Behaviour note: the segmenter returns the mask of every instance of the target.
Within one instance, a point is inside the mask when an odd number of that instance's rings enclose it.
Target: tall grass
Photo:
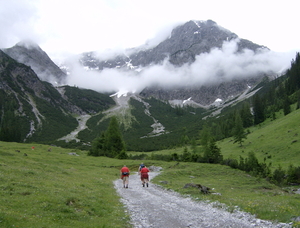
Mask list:
[[[0,227],[114,227],[130,227],[128,217],[113,188],[113,180],[119,178],[119,169],[123,166],[123,161],[101,157],[97,158],[86,156],[86,153],[78,151],[52,147],[50,152],[48,146],[41,145],[10,143],[0,142]],[[138,162],[128,162],[127,166],[138,166]],[[68,153],[76,153],[76,155],[71,155]]]

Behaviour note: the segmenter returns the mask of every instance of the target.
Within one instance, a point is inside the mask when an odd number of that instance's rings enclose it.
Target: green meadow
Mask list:
[[[130,227],[129,216],[114,189],[113,181],[119,178],[119,171],[125,163],[131,170],[136,171],[142,161],[134,160],[120,160],[103,157],[96,157],[88,156],[86,151],[36,144],[14,143],[0,142],[0,227],[54,227]],[[294,218],[300,217],[300,194],[293,193],[300,186],[291,186],[279,187],[262,178],[252,176],[242,171],[221,165],[197,163],[171,162],[144,160],[147,166],[153,165],[163,167],[161,174],[151,181],[162,186],[167,189],[172,189],[188,197],[209,202],[215,202],[215,206],[231,211],[239,209],[257,216],[258,218],[281,222],[292,222]],[[254,152],[258,159],[267,163],[274,169],[280,165],[286,170],[290,164],[299,166],[300,156],[299,145],[300,141],[299,136],[300,123],[299,118],[299,109],[286,116],[280,116],[275,120],[265,122],[259,126],[248,129],[250,133],[242,146],[233,143],[230,138],[217,143],[225,159],[230,157],[237,159],[241,156],[246,157],[249,152]],[[210,188],[211,194],[201,194],[197,188],[182,188],[188,183],[200,184]],[[184,148],[152,152],[160,154],[182,153]],[[300,222],[293,222],[294,227],[300,227]],[[135,154],[139,152],[131,152]]]
[[[124,161],[102,157],[98,158],[87,156],[85,152],[55,147],[51,147],[51,152],[48,151],[49,147],[44,145],[24,144],[0,142],[0,227],[114,227],[130,227],[128,220],[128,216],[124,211],[123,205],[119,202],[119,198],[114,190],[113,181],[119,178],[119,170],[122,166]],[[138,162],[126,161],[128,166],[138,166]],[[68,153],[76,153],[76,155],[71,155]]]
[[[234,144],[232,139],[228,139],[218,142],[218,146],[221,148],[221,152],[225,158],[232,158],[239,159],[240,156],[246,157],[249,152],[254,152],[259,161],[264,161],[268,164],[271,164],[272,169],[276,169],[280,165],[282,168],[287,169],[289,165],[300,166],[300,109],[298,109],[285,116],[281,113],[277,113],[277,119],[273,120],[267,120],[260,125],[248,129],[251,133],[247,135],[247,138],[242,145]]]

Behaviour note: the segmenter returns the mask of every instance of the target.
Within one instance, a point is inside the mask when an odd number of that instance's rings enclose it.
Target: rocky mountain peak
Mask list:
[[[105,60],[97,58],[93,53],[85,53],[80,60],[82,65],[87,68],[100,71],[106,68],[128,70],[137,72],[137,74],[145,69],[154,65],[162,65],[167,62],[177,68],[190,66],[197,61],[199,67],[202,63],[196,58],[202,54],[208,54],[217,49],[222,51],[223,45],[232,41],[236,47],[233,54],[241,53],[246,49],[255,52],[266,47],[254,43],[248,40],[240,38],[234,33],[229,30],[222,27],[212,20],[200,21],[191,20],[174,28],[168,37],[157,45],[151,48],[137,49],[131,49],[128,55],[122,54],[110,59]],[[153,97],[164,100],[184,100],[191,97],[192,100],[201,105],[209,105],[219,98],[225,101],[231,97],[236,96],[245,91],[249,86],[253,86],[261,80],[263,74],[254,75],[250,75],[241,80],[237,79],[232,76],[232,81],[228,81],[223,78],[224,73],[222,68],[217,73],[218,79],[214,80],[214,84],[208,84],[211,82],[204,82],[200,84],[194,84],[190,86],[179,84],[171,88],[167,85],[162,87],[154,86],[146,87],[140,94],[146,97]],[[201,72],[196,77],[202,77]],[[215,76],[211,74],[211,78]]]
[[[31,40],[23,40],[19,42],[14,46],[18,47],[23,48],[27,50],[32,49],[36,49],[42,52],[42,50],[39,46],[38,44]]]
[[[64,82],[66,75],[50,58],[37,44],[31,41],[21,41],[11,48],[3,49],[4,52],[12,58],[19,62],[31,67],[41,80],[49,82],[53,84],[59,84]]]
[[[195,21],[191,20],[173,29],[169,37],[156,46],[149,49],[130,49],[129,55],[121,54],[112,59],[103,60],[98,59],[92,52],[82,54],[81,61],[82,65],[91,69],[102,70],[105,68],[113,68],[134,69],[148,66],[152,64],[160,64],[167,58],[169,58],[169,62],[176,66],[180,66],[187,63],[191,63],[195,61],[196,56],[202,53],[207,53],[214,48],[221,48],[224,41],[229,41],[233,39],[238,39],[237,35],[222,27],[212,20],[204,21]],[[254,51],[265,47],[244,39],[240,39],[238,46],[238,52],[246,48]],[[128,64],[130,61],[130,67]]]

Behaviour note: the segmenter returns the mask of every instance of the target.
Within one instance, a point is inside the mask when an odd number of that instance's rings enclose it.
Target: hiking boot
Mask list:
[[[146,184],[147,186],[148,188],[148,183]]]
[[[128,185],[125,187],[128,188]]]
[[[144,188],[144,183],[142,185]]]

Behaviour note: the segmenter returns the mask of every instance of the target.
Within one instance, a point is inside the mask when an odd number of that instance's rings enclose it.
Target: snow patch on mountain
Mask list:
[[[191,100],[192,97],[188,98],[188,99],[183,101],[183,104]]]
[[[199,29],[201,27],[200,23],[203,23],[205,21],[194,21],[196,20],[192,21],[196,24]]]
[[[116,96],[118,98],[122,97],[120,96],[125,96],[125,98],[128,94],[128,91],[126,90],[121,90],[109,96],[111,97],[115,97]]]

